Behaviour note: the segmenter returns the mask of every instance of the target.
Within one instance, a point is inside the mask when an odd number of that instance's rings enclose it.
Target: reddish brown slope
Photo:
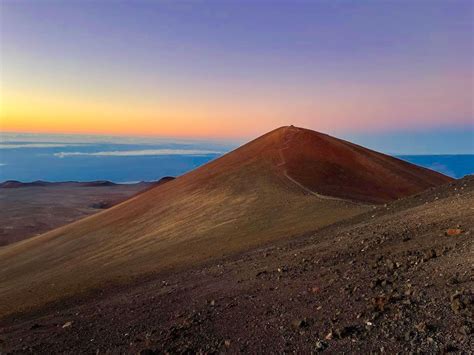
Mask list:
[[[292,127],[284,127],[269,133],[198,169],[103,212],[29,240],[0,249],[0,305],[0,315],[36,306],[113,282],[126,282],[134,276],[191,266],[232,253],[250,249],[259,245],[311,231],[363,212],[372,207],[356,202],[348,202],[340,198],[365,201],[380,201],[419,191],[450,179],[443,176],[318,133]],[[333,196],[319,196],[330,192]]]
[[[282,150],[283,158],[286,162],[285,167],[288,175],[295,180],[311,190],[324,195],[333,196],[348,199],[375,203],[386,202],[413,194],[429,188],[451,181],[452,179],[444,175],[362,147],[330,136],[305,129],[289,127],[285,138],[286,144]]]
[[[222,157],[185,176],[190,183],[197,184],[205,183],[209,179],[250,164],[262,164],[271,165],[273,171],[299,186],[303,190],[326,196],[361,202],[382,203],[405,197],[436,186],[452,181],[452,178],[436,172],[328,135],[306,129],[290,126],[277,129],[268,133]]]

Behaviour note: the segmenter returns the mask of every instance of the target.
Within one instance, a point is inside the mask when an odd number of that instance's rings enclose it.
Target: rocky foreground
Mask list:
[[[9,317],[0,321],[0,353],[94,353],[117,352],[150,354],[159,353],[273,352],[382,353],[424,352],[429,353],[471,353],[474,348],[474,238],[474,177],[467,177],[444,186],[391,204],[380,206],[365,214],[322,230],[189,270],[183,270],[170,274],[156,274],[127,285],[105,287],[100,291],[51,305],[45,308]]]

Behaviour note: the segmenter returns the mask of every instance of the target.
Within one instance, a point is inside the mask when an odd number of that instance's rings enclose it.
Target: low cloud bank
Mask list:
[[[151,156],[174,155],[199,156],[204,156],[224,153],[220,151],[207,150],[189,149],[147,149],[145,150],[139,150],[117,151],[88,152],[64,152],[54,153],[54,157],[55,156],[62,158],[72,156]]]

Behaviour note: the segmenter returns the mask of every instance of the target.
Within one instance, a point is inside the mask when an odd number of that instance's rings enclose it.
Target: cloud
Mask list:
[[[53,148],[62,147],[75,146],[79,146],[76,144],[68,144],[48,143],[21,143],[17,144],[0,144],[0,149],[8,149],[29,148]]]
[[[200,156],[212,155],[217,154],[222,154],[222,151],[207,150],[189,149],[147,149],[143,150],[137,150],[117,151],[87,152],[64,152],[54,153],[55,156],[62,158],[70,156],[152,156],[175,155]]]
[[[0,163],[0,166],[4,166],[8,164],[2,163]]]

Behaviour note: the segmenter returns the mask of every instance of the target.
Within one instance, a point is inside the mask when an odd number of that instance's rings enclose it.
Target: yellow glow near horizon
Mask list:
[[[152,105],[142,102],[101,102],[81,98],[59,97],[54,95],[20,92],[2,94],[2,101],[0,107],[0,130],[14,132],[67,133],[110,134],[180,136],[198,137],[202,136],[217,137],[233,137],[245,135],[247,126],[231,120],[226,110],[221,109],[222,113],[217,113],[220,117],[203,105],[173,103],[169,105]]]
[[[371,87],[339,84],[311,90],[313,95],[305,95],[268,89],[265,95],[246,93],[239,95],[225,93],[196,93],[195,97],[176,95],[172,97],[148,94],[139,97],[135,91],[120,95],[100,96],[95,93],[84,93],[48,91],[39,87],[26,90],[22,87],[3,89],[0,95],[0,130],[12,132],[100,134],[125,135],[140,135],[184,137],[235,138],[256,136],[279,126],[293,124],[331,133],[343,129],[362,130],[396,129],[441,124],[454,114],[468,121],[472,115],[470,108],[471,98],[469,86],[469,75],[457,75],[446,78],[431,78],[423,82],[407,82],[397,85]],[[462,91],[448,89],[465,87]]]

